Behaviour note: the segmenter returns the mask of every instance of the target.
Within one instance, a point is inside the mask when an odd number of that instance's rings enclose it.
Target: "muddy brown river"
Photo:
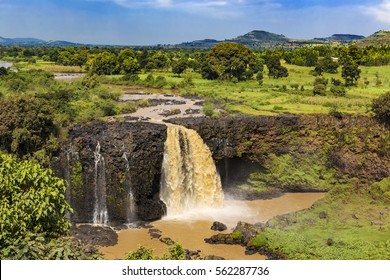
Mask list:
[[[201,256],[212,255],[220,256],[226,259],[234,260],[257,259],[265,259],[266,257],[259,254],[249,255],[245,255],[245,248],[239,245],[214,245],[205,243],[203,239],[219,233],[210,229],[213,222],[218,221],[227,225],[228,229],[221,233],[227,233],[232,231],[238,221],[242,221],[250,223],[256,223],[260,222],[264,223],[273,217],[297,211],[308,208],[315,202],[324,197],[325,193],[287,193],[280,197],[268,200],[243,201],[237,200],[225,200],[223,208],[217,209],[205,209],[175,216],[166,217],[151,224],[153,227],[162,231],[162,237],[169,237],[176,242],[182,244],[184,248],[195,251],[200,250]],[[118,230],[118,242],[115,246],[107,247],[100,247],[105,259],[123,259],[126,252],[137,249],[138,245],[142,244],[146,246],[154,249],[154,255],[161,256],[167,252],[168,247],[158,239],[152,239],[148,233],[148,229],[143,228]]]

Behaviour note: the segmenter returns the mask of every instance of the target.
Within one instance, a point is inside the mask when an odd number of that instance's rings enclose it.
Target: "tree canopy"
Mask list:
[[[230,80],[234,78],[240,80],[246,80],[252,77],[256,70],[256,57],[252,51],[252,50],[245,46],[237,43],[224,42],[216,45],[208,52],[203,71],[203,78],[213,79]]]

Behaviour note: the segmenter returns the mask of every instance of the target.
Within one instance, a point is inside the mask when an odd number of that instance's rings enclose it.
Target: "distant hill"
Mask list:
[[[175,47],[203,48],[210,48],[215,45],[221,42],[234,42],[242,44],[252,48],[265,47],[272,47],[289,41],[289,39],[283,35],[280,35],[265,31],[254,30],[246,34],[239,36],[235,38],[229,39],[222,41],[211,39],[198,40],[190,42],[186,42],[179,44],[175,45]]]
[[[217,44],[221,42],[221,41],[216,40],[212,39],[205,39],[203,40],[197,40],[190,42],[186,42],[179,44],[175,45],[175,47],[194,48],[199,48],[197,49],[206,48],[210,48]]]
[[[365,37],[361,35],[347,34],[333,34],[332,36],[324,38],[314,38],[314,40],[329,41],[346,42],[350,42],[364,39]]]
[[[357,42],[357,44],[359,47],[363,47],[371,45],[376,46],[386,45],[390,45],[390,30],[380,30],[382,31],[378,31],[364,39]]]
[[[291,39],[289,39],[283,35],[276,34],[265,31],[254,30],[246,34],[226,41],[235,42],[240,43],[252,48],[265,47],[267,46],[270,47],[283,43],[287,42]]]
[[[69,42],[65,41],[45,41],[40,39],[32,38],[8,38],[0,37],[0,45],[7,46],[57,46],[61,47],[72,46],[80,46],[83,44]]]
[[[11,46],[27,46],[38,45],[42,45],[46,42],[44,41],[39,39],[33,38],[8,38],[0,37],[0,45]]]

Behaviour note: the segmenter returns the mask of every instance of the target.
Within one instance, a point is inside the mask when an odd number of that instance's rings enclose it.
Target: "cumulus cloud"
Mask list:
[[[372,16],[377,20],[386,23],[390,23],[390,0],[382,0],[381,4],[369,6],[362,6],[362,9],[364,13]]]

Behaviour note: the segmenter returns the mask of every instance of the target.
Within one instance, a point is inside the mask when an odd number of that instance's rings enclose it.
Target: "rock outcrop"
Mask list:
[[[351,178],[355,177],[362,181],[378,181],[390,175],[390,133],[388,129],[371,117],[358,115],[343,115],[341,119],[328,115],[280,115],[278,116],[260,116],[256,117],[242,116],[231,118],[212,118],[172,119],[168,121],[197,131],[209,147],[215,160],[221,163],[220,174],[224,177],[224,168],[229,165],[234,165],[234,173],[243,172],[245,177],[245,171],[250,169],[250,163],[257,163],[258,169],[271,153],[278,155],[290,153],[297,156],[312,152],[326,154],[328,160],[327,164],[338,169],[340,173]],[[237,168],[242,161],[246,161],[244,170]],[[224,165],[223,161],[227,161]]]
[[[129,218],[135,220],[155,220],[160,218],[165,211],[165,206],[158,198],[161,171],[161,167],[166,136],[166,126],[157,124],[145,123],[94,122],[87,125],[73,127],[69,132],[67,143],[64,144],[60,157],[53,159],[53,168],[61,177],[66,179],[70,185],[67,191],[67,197],[74,211],[70,218],[75,222],[87,222],[91,224],[94,210],[96,180],[105,180],[106,200],[109,224],[132,222]],[[96,148],[99,142],[99,152],[104,162],[104,174],[97,177],[95,165],[96,155]],[[135,205],[135,213],[128,213],[130,192],[132,201]],[[100,168],[99,172],[103,172]]]

